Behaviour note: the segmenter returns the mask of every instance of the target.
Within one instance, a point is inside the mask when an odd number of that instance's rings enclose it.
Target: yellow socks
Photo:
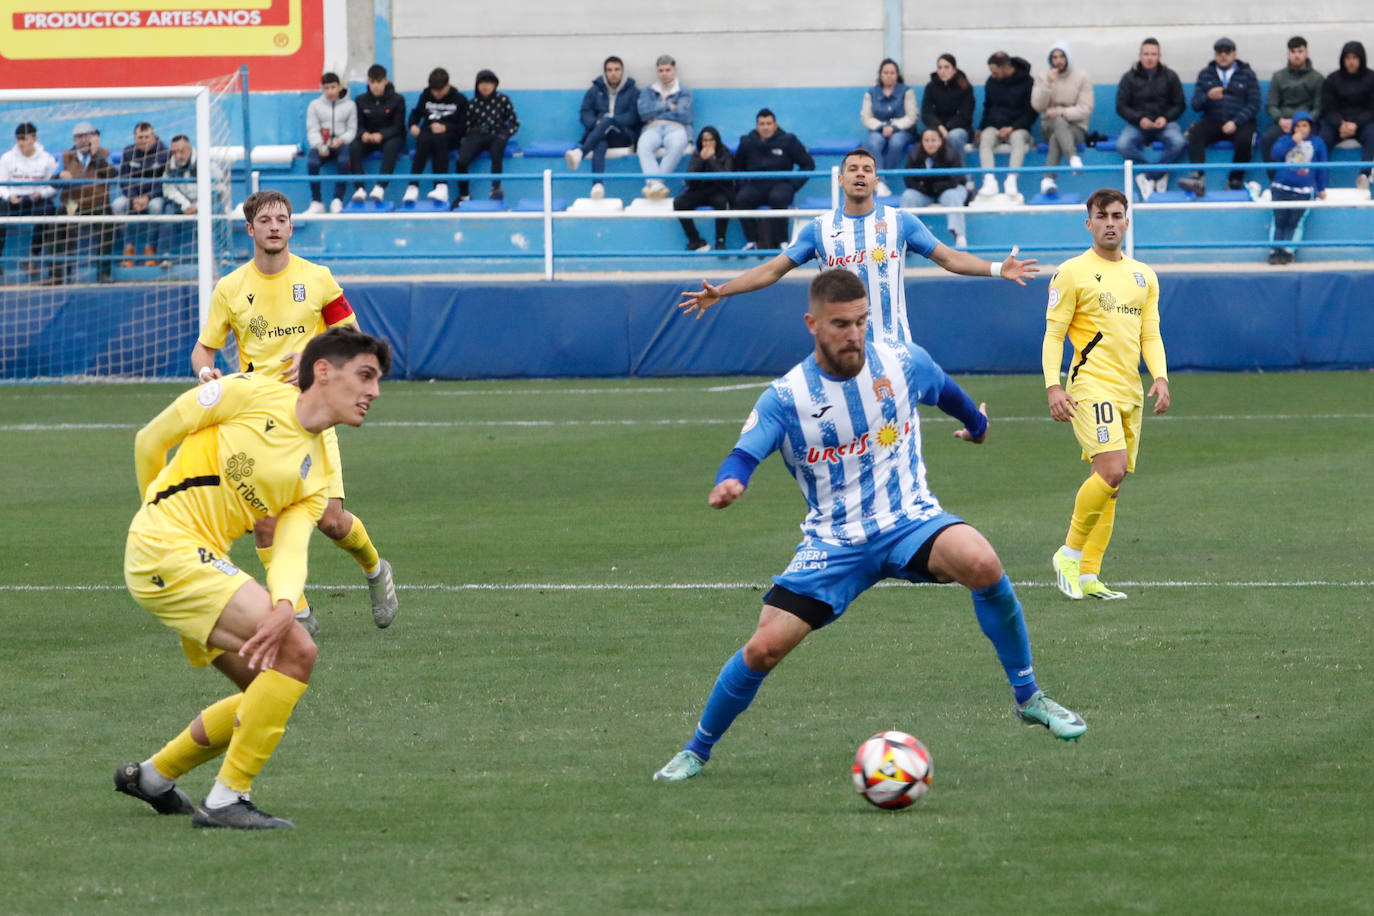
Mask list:
[[[1070,549],[1080,550],[1084,549],[1090,535],[1101,518],[1117,489],[1112,487],[1099,475],[1092,473],[1077,492],[1073,514],[1065,543]]]
[[[376,571],[379,561],[379,554],[372,542],[361,519],[354,515],[352,525],[347,535],[333,542],[350,554],[362,568],[364,572],[370,574]]]
[[[1096,575],[1100,572],[1102,560],[1112,535],[1115,515],[1118,500],[1114,495],[1102,511],[1097,522],[1092,528],[1083,549],[1080,571],[1083,575]]]
[[[199,716],[209,743],[203,746],[193,738],[191,725],[169,742],[151,758],[157,772],[168,779],[173,780],[222,753],[230,742],[234,727],[235,714],[244,695],[240,693],[222,699],[204,710]]]
[[[296,704],[308,685],[272,669],[266,669],[258,675],[244,692],[238,708],[237,721],[217,781],[242,795],[249,792],[253,780],[271,755],[284,733],[286,724]]]
[[[273,546],[263,547],[256,547],[257,554],[265,570],[270,568],[273,552]],[[303,592],[297,600],[295,607],[297,613],[305,611],[309,606],[308,600]]]

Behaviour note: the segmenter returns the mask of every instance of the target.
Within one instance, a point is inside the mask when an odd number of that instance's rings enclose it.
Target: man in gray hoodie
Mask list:
[[[357,114],[355,102],[347,97],[347,88],[342,85],[336,73],[326,71],[321,78],[321,96],[311,101],[307,111],[307,132],[310,149],[307,160],[307,173],[312,176],[318,175],[326,162],[333,163],[340,176],[350,174],[350,163],[347,148],[357,134]],[[312,202],[306,212],[312,214],[325,212],[320,182],[311,182]],[[342,210],[346,184],[341,181],[335,184],[333,198],[329,207],[330,212],[337,213]]]

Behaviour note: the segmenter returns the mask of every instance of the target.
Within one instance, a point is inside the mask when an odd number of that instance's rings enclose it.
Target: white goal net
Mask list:
[[[190,354],[203,310],[230,249],[231,171],[243,148],[232,146],[231,121],[240,109],[239,76],[234,74],[192,86],[59,90],[0,90],[0,335],[0,382],[113,377],[150,378],[188,375]]]

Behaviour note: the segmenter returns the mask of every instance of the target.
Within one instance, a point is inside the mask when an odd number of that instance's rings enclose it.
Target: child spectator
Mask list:
[[[318,175],[325,163],[333,163],[339,176],[348,175],[351,165],[346,147],[353,141],[357,131],[357,114],[355,102],[347,98],[347,88],[342,85],[336,73],[326,71],[321,78],[321,96],[311,101],[307,111],[307,135],[310,148],[307,159],[307,173],[312,176]],[[306,212],[312,214],[325,212],[320,182],[310,182],[312,201]],[[334,187],[334,194],[329,207],[330,212],[337,213],[342,210],[346,184],[339,180]]]
[[[1322,138],[1312,135],[1313,118],[1306,110],[1294,112],[1290,133],[1279,137],[1271,149],[1271,160],[1286,163],[1277,173],[1271,184],[1271,200],[1279,201],[1322,199],[1326,197],[1327,169],[1311,168],[1312,163],[1328,162],[1328,150]],[[1272,265],[1288,264],[1296,260],[1293,249],[1281,244],[1300,236],[1302,224],[1308,212],[1306,208],[1274,209],[1273,239],[1275,244],[1267,261]]]
[[[733,202],[733,183],[729,179],[686,179],[684,191],[674,199],[674,210],[689,211],[706,205],[716,209],[731,209]],[[730,172],[734,168],[732,154],[722,142],[717,129],[707,125],[698,134],[695,151],[689,163],[687,172]],[[680,222],[687,237],[687,249],[691,251],[706,251],[711,247],[700,235],[693,219],[681,218]],[[716,249],[720,250],[726,248],[727,219],[717,218],[715,222]]]
[[[519,130],[519,122],[512,103],[506,94],[498,92],[499,80],[495,73],[487,68],[477,73],[473,100],[468,108],[467,125],[457,156],[456,171],[466,175],[470,166],[484,150],[490,154],[492,174],[502,174],[504,153],[508,140]],[[489,199],[499,201],[504,198],[500,180],[493,181]],[[468,181],[459,181],[459,200],[454,202],[455,208],[460,201],[469,197],[470,187]]]

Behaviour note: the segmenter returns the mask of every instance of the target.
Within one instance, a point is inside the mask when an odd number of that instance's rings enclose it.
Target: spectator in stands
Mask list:
[[[353,141],[357,133],[357,112],[355,102],[347,97],[348,88],[342,85],[337,74],[326,71],[321,78],[321,95],[310,102],[307,111],[307,136],[310,149],[307,158],[307,174],[317,176],[324,164],[332,163],[340,176],[348,175],[351,165],[346,147]],[[312,214],[325,212],[320,182],[310,182],[312,201],[306,212]],[[333,197],[329,206],[329,212],[337,213],[342,210],[346,184],[341,180],[335,183]]]
[[[382,157],[380,174],[389,175],[394,173],[399,155],[406,147],[406,115],[404,98],[395,90],[384,66],[375,63],[367,71],[368,90],[356,102],[358,133],[349,148],[349,171],[356,176],[364,175],[363,159],[371,153],[379,150]],[[355,182],[354,201],[361,202],[369,197],[376,202],[384,199],[387,182],[379,180],[373,184],[370,194],[364,191],[364,182],[360,178]]]
[[[1094,108],[1093,83],[1089,74],[1082,68],[1073,66],[1068,42],[1062,40],[1054,43],[1048,55],[1049,67],[1044,76],[1035,78],[1032,94],[1032,107],[1042,115],[1041,128],[1048,145],[1046,166],[1054,166],[1066,159],[1074,170],[1083,166],[1077,147],[1086,139],[1089,122]],[[1041,194],[1057,194],[1056,173],[1047,171],[1041,181]]]
[[[1287,42],[1287,66],[1272,73],[1267,96],[1267,113],[1273,122],[1261,136],[1260,147],[1263,158],[1272,159],[1272,148],[1279,137],[1290,133],[1292,117],[1299,110],[1307,112],[1315,123],[1320,123],[1322,90],[1324,81],[1322,75],[1313,68],[1308,58],[1307,41],[1301,36],[1294,36]],[[1271,179],[1275,176],[1271,170]]]
[[[921,102],[920,119],[924,127],[937,129],[957,158],[960,166],[964,164],[966,147],[973,130],[973,120],[975,101],[971,83],[964,72],[958,68],[956,59],[953,54],[945,53],[938,57],[937,66],[924,90]]]
[[[1198,73],[1191,101],[1192,108],[1201,115],[1188,129],[1189,159],[1195,164],[1205,162],[1207,146],[1220,140],[1229,140],[1234,146],[1232,163],[1249,163],[1252,158],[1252,148],[1260,105],[1259,83],[1256,74],[1246,62],[1237,60],[1236,45],[1230,38],[1220,38],[1214,44],[1214,60]],[[1207,192],[1205,174],[1199,170],[1179,180],[1179,186],[1201,197]],[[1232,169],[1228,177],[1228,190],[1242,189],[1244,182],[1244,169]]]
[[[1144,151],[1156,142],[1163,142],[1164,148],[1158,160],[1161,165],[1182,161],[1187,149],[1187,142],[1178,122],[1186,107],[1181,81],[1175,71],[1162,63],[1160,45],[1154,37],[1147,37],[1140,46],[1138,62],[1120,78],[1117,89],[1116,111],[1125,122],[1117,141],[1117,150],[1123,158],[1139,165],[1149,163]],[[1147,200],[1153,192],[1167,190],[1169,173],[1161,170],[1141,171],[1137,172],[1135,180],[1142,201]]]
[[[197,184],[197,161],[196,152],[186,135],[178,134],[170,141],[168,162],[162,177],[164,201],[163,215],[193,214],[197,212],[198,189]],[[186,242],[192,236],[186,223],[165,222],[160,225],[158,247],[163,257],[159,267],[170,269],[173,257],[182,258],[190,256]]]
[[[134,127],[134,144],[124,147],[119,167],[120,189],[110,206],[114,215],[157,215],[162,212],[163,198],[160,178],[165,169],[169,151],[149,122],[140,122]],[[152,241],[152,227],[131,221],[126,228],[125,260],[122,266],[131,267],[134,262],[130,259],[141,247],[143,254],[151,257],[156,253]],[[157,261],[147,260],[145,266],[153,266]]]
[[[901,207],[906,208],[926,207],[936,203],[948,207],[964,207],[968,199],[968,189],[964,186],[965,176],[961,174],[947,173],[943,174],[908,175],[904,178],[906,187],[901,196]],[[911,150],[905,161],[905,169],[945,169],[958,168],[962,165],[946,138],[936,128],[927,126],[921,136],[920,143]],[[965,216],[961,213],[948,213],[945,222],[954,240],[954,247],[961,250],[967,247]]]
[[[733,183],[730,179],[688,178],[684,191],[673,200],[674,210],[689,211],[705,206],[717,209],[732,209],[734,196]],[[716,128],[706,125],[698,134],[694,151],[687,169],[690,173],[729,172],[735,170],[731,151],[724,145]],[[707,251],[712,247],[701,236],[693,219],[681,218],[680,222],[687,237],[687,249],[691,251]],[[715,222],[715,247],[719,250],[726,248],[727,219],[717,218]]]
[[[796,168],[802,171],[812,171],[815,167],[814,159],[796,136],[779,128],[773,112],[765,107],[756,114],[756,129],[741,137],[735,158],[738,171],[790,171]],[[766,206],[777,211],[790,208],[796,192],[806,184],[807,178],[775,178],[742,179],[736,192],[735,204],[738,209],[756,209]],[[746,239],[745,250],[780,248],[787,240],[788,219],[744,219],[742,225]]]
[[[54,186],[42,183],[53,178],[58,170],[57,160],[38,141],[37,127],[29,122],[21,122],[15,129],[16,144],[0,157],[0,217],[39,217],[56,215],[55,199],[57,191]],[[36,274],[39,268],[38,261],[44,245],[51,233],[50,224],[34,225],[31,235],[28,270]],[[6,239],[6,224],[0,222],[0,256],[3,255]]]
[[[877,82],[864,93],[861,110],[861,122],[869,133],[862,146],[873,153],[881,169],[896,169],[901,167],[907,147],[912,143],[918,113],[914,90],[906,86],[898,65],[894,60],[887,58],[880,63]],[[880,178],[877,194],[882,197],[891,196],[891,191]]]
[[[1374,160],[1374,73],[1367,65],[1366,51],[1360,41],[1349,41],[1342,47],[1341,66],[1326,77],[1322,91],[1322,114],[1321,135],[1328,148],[1334,150],[1338,143],[1348,140],[1356,140],[1362,146],[1361,159],[1365,161]],[[1362,170],[1357,179],[1357,187],[1367,191],[1370,186],[1369,170]]]
[[[628,148],[633,146],[639,133],[640,119],[638,108],[639,92],[634,80],[625,76],[623,62],[619,57],[610,56],[603,62],[603,74],[595,79],[582,100],[580,117],[584,130],[578,145],[564,154],[568,168],[575,171],[589,153],[592,158],[592,171],[595,176],[603,173],[606,154],[609,148]],[[598,199],[604,197],[604,186],[597,180],[591,188],[591,198]]]
[[[110,198],[110,182],[118,173],[109,161],[110,152],[101,146],[99,132],[90,122],[82,121],[75,125],[73,147],[63,152],[61,179],[85,183],[68,185],[63,192],[63,210],[70,216],[106,215],[111,213]],[[112,282],[113,253],[117,226],[113,223],[60,224],[54,230],[53,251],[61,261],[54,266],[48,283],[64,283],[72,265],[70,260],[75,254],[82,237],[95,239],[98,281],[104,283]]]
[[[1009,143],[1011,148],[1010,167],[1015,170],[1021,166],[1032,143],[1030,128],[1034,125],[1037,114],[1031,103],[1033,85],[1030,63],[1019,57],[1012,57],[1003,51],[997,51],[988,58],[990,76],[986,83],[983,114],[978,133],[980,165],[984,170],[995,167],[995,149],[999,143]],[[997,194],[997,182],[993,175],[985,174],[979,197],[991,197]],[[1010,197],[1018,196],[1017,175],[1010,172],[1004,182],[1005,193]]]
[[[682,86],[677,76],[675,60],[665,53],[656,60],[658,81],[638,92],[638,114],[643,125],[637,147],[641,168],[648,179],[642,192],[645,197],[659,199],[669,197],[670,191],[662,180],[654,176],[673,172],[684,154],[693,120],[693,98],[691,90]],[[656,158],[660,147],[665,152],[661,161]]]
[[[1286,163],[1276,174],[1271,185],[1272,201],[1308,200],[1326,197],[1327,169],[1312,168],[1312,163],[1328,162],[1328,152],[1324,141],[1313,133],[1314,119],[1307,111],[1299,110],[1293,114],[1289,131],[1278,138],[1271,152],[1271,160]],[[1293,240],[1309,210],[1303,208],[1273,210],[1275,247],[1271,250],[1268,261],[1271,265],[1292,263],[1295,259],[1294,251],[1281,243]]]
[[[519,121],[509,96],[498,91],[499,79],[493,71],[484,68],[476,75],[473,99],[468,108],[467,125],[457,156],[456,171],[466,175],[471,164],[485,151],[490,155],[492,175],[502,175],[504,154],[508,141],[519,130]],[[504,197],[499,179],[494,179],[490,193],[490,200],[501,201]],[[454,208],[463,200],[468,199],[470,187],[468,181],[459,181],[459,200],[454,202]]]
[[[411,168],[415,175],[422,174],[426,165],[432,163],[433,174],[439,175],[448,171],[450,153],[458,147],[465,131],[468,105],[466,98],[450,85],[448,72],[442,68],[436,68],[429,74],[427,88],[422,92],[409,117],[409,131],[416,139],[416,148]],[[447,182],[435,181],[435,188],[426,196],[438,202],[446,203],[450,200]],[[412,203],[419,199],[419,183],[412,180],[403,196],[403,203]]]

